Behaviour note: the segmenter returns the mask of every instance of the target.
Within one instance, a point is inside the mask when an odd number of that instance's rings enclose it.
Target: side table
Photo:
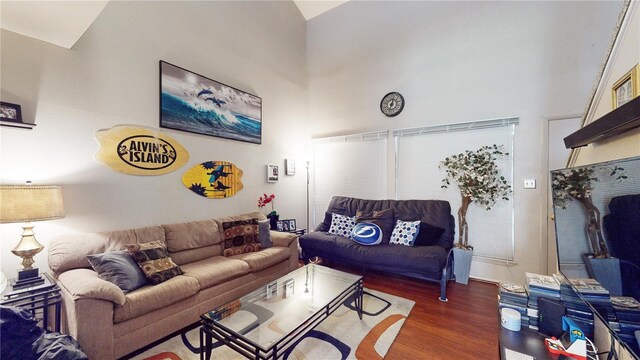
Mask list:
[[[16,279],[11,280],[0,300],[0,305],[19,307],[30,312],[37,319],[42,320],[42,329],[60,332],[61,318],[61,297],[60,290],[50,274],[44,272],[43,277],[45,283],[15,290],[13,288]],[[53,307],[54,313],[54,321],[53,328],[49,329],[50,311]]]
[[[293,233],[300,236],[305,234],[306,233],[306,229],[296,229],[292,230],[289,230],[284,232]]]

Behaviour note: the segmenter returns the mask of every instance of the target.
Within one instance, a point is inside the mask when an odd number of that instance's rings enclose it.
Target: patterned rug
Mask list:
[[[329,317],[312,330],[308,332],[284,358],[297,359],[383,359],[396,337],[414,305],[413,301],[365,288],[363,312],[363,320],[359,320],[352,297],[348,299]],[[132,359],[167,360],[186,360],[199,359],[199,327],[174,337],[138,355]],[[220,360],[245,359],[230,348],[223,345],[214,348],[211,359]]]

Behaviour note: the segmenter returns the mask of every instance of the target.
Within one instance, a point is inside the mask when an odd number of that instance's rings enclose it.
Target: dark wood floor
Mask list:
[[[499,350],[498,337],[500,329],[497,306],[497,285],[471,280],[467,286],[450,281],[448,287],[447,294],[449,301],[445,303],[438,300],[439,292],[439,283],[422,281],[399,276],[375,272],[368,272],[365,277],[365,287],[413,300],[416,303],[385,359],[420,359],[449,360],[480,359],[484,360],[499,359]],[[353,269],[332,265],[329,266],[345,271],[355,272]]]

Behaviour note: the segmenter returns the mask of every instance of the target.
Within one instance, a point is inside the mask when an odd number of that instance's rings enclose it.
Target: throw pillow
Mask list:
[[[222,222],[224,247],[223,254],[226,257],[247,253],[259,251],[261,249],[261,245],[259,235],[259,227],[258,220],[254,218],[255,219],[249,219],[225,222]]]
[[[351,233],[351,238],[356,242],[362,245],[376,245],[381,243],[382,239],[382,231],[378,225],[371,223],[359,223],[354,226]]]
[[[429,246],[436,245],[438,240],[446,229],[424,222],[420,222],[420,229],[417,237],[415,241],[414,246]]]
[[[262,249],[264,249],[272,247],[272,241],[270,235],[270,220],[268,219],[262,221],[258,220],[259,228],[259,241]]]
[[[408,246],[413,246],[414,243],[420,228],[420,221],[407,221],[397,220],[390,239],[390,244],[400,244]]]
[[[99,277],[116,285],[126,293],[130,292],[146,284],[147,283],[145,275],[127,251],[114,251],[100,254],[88,255],[87,258],[93,269],[98,273]]]
[[[388,244],[393,230],[394,224],[394,214],[393,209],[389,208],[389,209],[380,210],[376,210],[371,212],[366,212],[359,210],[356,213],[356,223],[371,223],[375,224],[381,228],[382,234],[382,243]]]
[[[181,269],[172,260],[169,256],[166,248],[163,242],[159,241],[152,241],[152,242],[137,244],[130,244],[124,245],[143,272],[149,283],[156,285],[177,276],[182,274]]]
[[[355,224],[355,217],[351,217],[337,214],[333,213],[332,218],[331,225],[328,232],[331,234],[342,236],[350,239],[351,232]]]

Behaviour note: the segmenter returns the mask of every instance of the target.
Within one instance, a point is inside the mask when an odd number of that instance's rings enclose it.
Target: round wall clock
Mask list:
[[[400,93],[396,92],[390,92],[383,97],[380,105],[380,109],[382,113],[389,117],[393,117],[399,114],[403,110],[405,102],[403,97]]]

